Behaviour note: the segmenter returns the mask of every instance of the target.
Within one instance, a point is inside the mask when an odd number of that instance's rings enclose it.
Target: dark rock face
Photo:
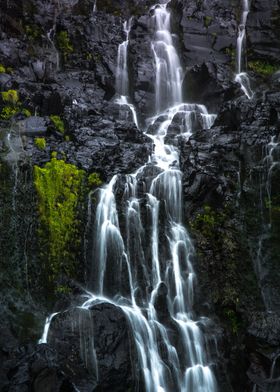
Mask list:
[[[41,266],[36,256],[40,252],[37,241],[38,217],[32,170],[34,165],[43,165],[51,159],[51,152],[88,172],[98,172],[105,183],[114,175],[131,173],[146,162],[152,148],[150,140],[135,126],[130,108],[115,103],[115,79],[118,45],[124,41],[123,22],[133,15],[129,47],[130,100],[135,104],[141,125],[154,111],[154,61],[151,43],[153,36],[150,8],[155,2],[148,0],[97,1],[97,12],[93,13],[94,0],[74,1],[8,0],[1,3],[0,46],[0,63],[6,70],[0,74],[0,91],[17,90],[21,104],[13,122],[0,120],[0,253],[4,272],[1,283],[1,316],[5,321],[0,332],[0,390],[7,391],[91,391],[140,391],[139,371],[128,325],[121,310],[108,304],[100,304],[87,311],[75,307],[56,316],[51,326],[48,345],[34,345],[41,333],[45,315],[55,299],[44,298],[40,288]],[[188,226],[196,247],[195,264],[199,279],[199,288],[196,310],[216,321],[207,331],[221,391],[251,391],[256,384],[259,392],[279,391],[280,364],[279,319],[280,292],[279,287],[279,239],[280,227],[279,210],[280,158],[279,147],[269,147],[272,140],[279,143],[280,116],[279,73],[275,72],[280,56],[279,0],[252,0],[247,25],[247,46],[248,68],[255,94],[253,100],[248,101],[233,81],[235,72],[236,40],[240,15],[240,1],[234,0],[172,0],[168,6],[172,14],[172,27],[184,69],[183,92],[185,101],[203,104],[218,115],[212,130],[203,130],[199,120],[189,141],[179,138],[176,142],[180,150],[185,207],[185,222]],[[155,303],[160,319],[173,328],[171,320],[167,320],[166,287],[162,284]],[[172,143],[181,121],[178,115],[169,127],[167,141]],[[61,296],[55,306],[59,310],[78,300],[67,294]],[[61,116],[65,125],[65,133],[58,132],[49,117],[53,115]],[[46,149],[39,149],[35,143],[36,137],[46,137]],[[142,174],[147,182],[152,173],[148,164]],[[122,203],[123,179],[120,175],[118,198]],[[15,149],[8,148],[7,136],[10,131]],[[26,119],[22,109],[28,109],[33,115]],[[99,365],[97,378],[93,350]],[[90,267],[81,260],[80,271]],[[0,110],[7,106],[1,97]],[[162,238],[162,252],[168,252]],[[218,355],[212,343],[218,341]],[[125,224],[123,216],[120,221],[121,229]],[[176,330],[172,335],[176,346]],[[95,347],[90,353],[85,347]],[[64,40],[58,41],[60,32]]]
[[[280,51],[279,33],[280,29],[279,12],[279,1],[275,0],[269,1],[256,0],[252,2],[251,11],[248,20],[248,37],[250,58],[258,58],[263,59],[268,62],[275,62],[279,63]]]
[[[79,390],[85,390],[110,391],[113,384],[116,391],[126,390],[133,386],[133,372],[132,365],[135,361],[132,359],[133,351],[133,346],[131,340],[129,328],[124,315],[120,309],[109,304],[103,304],[95,306],[91,310],[79,309],[74,309],[57,315],[52,322],[48,341],[50,345],[55,348],[59,356],[59,363],[62,368],[64,373]]]
[[[271,391],[276,391],[280,388],[279,373],[280,370],[279,365],[279,330],[280,324],[279,313],[255,313],[250,324],[248,331],[249,338],[248,339],[249,345],[248,350],[250,353],[250,357],[251,363],[247,373],[250,380],[260,388],[260,390]],[[271,350],[266,350],[268,346]]]
[[[198,302],[200,307],[205,297],[214,306],[215,312],[227,327],[226,340],[231,341],[232,350],[222,349],[231,362],[236,362],[233,368],[224,371],[231,379],[235,390],[242,390],[245,384],[256,383],[263,391],[277,390],[278,385],[277,376],[271,381],[269,372],[277,361],[279,345],[272,337],[278,322],[277,316],[262,313],[260,317],[255,312],[263,309],[263,301],[269,309],[277,311],[279,307],[280,294],[278,282],[279,273],[272,255],[278,252],[278,246],[270,240],[262,241],[263,236],[274,236],[274,231],[279,229],[276,218],[272,218],[272,230],[269,235],[263,225],[262,188],[267,186],[267,177],[270,167],[267,161],[267,149],[272,137],[279,141],[279,131],[278,122],[272,114],[278,107],[279,93],[270,93],[265,100],[260,99],[250,102],[244,99],[232,103],[224,104],[211,130],[197,132],[186,142],[182,140],[181,147],[182,151],[181,155],[184,177],[184,191],[189,224],[196,241],[198,275],[200,279],[201,298]],[[260,343],[269,349],[270,355],[262,359],[259,349]],[[249,383],[243,370],[250,360]],[[275,320],[275,326],[270,334],[269,320]],[[248,350],[246,356],[242,352],[242,342],[246,344]],[[248,338],[245,327],[251,323],[248,334],[255,339]],[[277,186],[272,186],[271,195],[277,194]],[[239,373],[238,383],[235,377],[235,372]],[[259,288],[255,279],[255,272],[257,276]],[[220,364],[221,369],[225,366],[225,362]],[[262,257],[258,255],[261,246]],[[252,324],[251,317],[257,319]],[[266,321],[260,322],[262,316]],[[277,176],[278,171],[272,172]],[[219,385],[223,385],[222,378]]]
[[[95,306],[89,310],[76,308],[59,314],[53,319],[50,329],[48,344],[24,347],[17,349],[7,346],[3,338],[1,355],[3,362],[1,385],[1,391],[58,391],[71,392],[76,390],[91,391],[111,391],[114,384],[114,391],[137,390],[137,378],[133,377],[132,365],[134,361],[132,357],[134,348],[131,342],[130,332],[124,315],[120,309],[108,304],[103,304]],[[6,361],[6,355],[10,355],[10,360]],[[95,366],[98,360],[98,372]],[[11,344],[12,339],[8,337]]]

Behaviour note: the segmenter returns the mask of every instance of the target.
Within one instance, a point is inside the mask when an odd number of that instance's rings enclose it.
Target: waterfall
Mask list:
[[[119,178],[115,175],[108,185],[100,190],[95,222],[92,285],[94,294],[86,301],[85,306],[104,301],[117,305],[123,310],[131,327],[147,392],[196,391],[216,391],[216,382],[205,351],[205,340],[199,325],[201,321],[193,312],[196,277],[191,261],[191,257],[194,251],[192,243],[182,221],[182,174],[179,167],[179,154],[176,147],[165,143],[169,128],[175,116],[180,116],[181,124],[178,136],[189,137],[193,131],[194,120],[199,120],[203,128],[210,128],[216,116],[209,115],[204,105],[182,104],[181,79],[182,70],[177,52],[174,46],[170,30],[170,15],[165,4],[152,7],[155,30],[155,38],[152,44],[156,66],[156,110],[158,114],[149,120],[146,134],[154,141],[154,151],[148,162],[134,174],[126,176],[122,205],[126,205],[122,215],[126,216],[125,229],[120,227],[119,213],[122,207],[118,205],[116,194]],[[118,93],[124,97],[128,95],[127,56],[127,49],[129,33],[129,24],[125,24],[125,28],[127,40],[119,46],[116,84]],[[166,290],[167,315],[174,324],[179,335],[179,344],[174,344],[165,325],[160,320],[157,310],[157,300],[162,290]],[[151,225],[150,238],[147,240],[143,223],[143,207],[150,218]],[[161,248],[160,235],[161,231],[167,242],[165,253]],[[163,202],[165,214],[163,228],[160,220],[160,206]],[[142,182],[146,191],[144,206],[139,192]],[[145,173],[148,168],[153,168],[155,173],[151,178],[147,179]],[[162,109],[166,109],[164,113],[159,114]]]
[[[125,183],[123,187],[123,177],[116,175],[99,192],[93,230],[92,271],[90,285],[92,290],[81,308],[88,309],[93,305],[106,302],[117,306],[124,312],[130,326],[143,379],[146,392],[215,392],[217,388],[211,361],[205,348],[207,343],[200,326],[206,327],[210,320],[196,315],[193,308],[197,278],[191,260],[195,250],[183,222],[183,193],[182,173],[179,166],[179,152],[175,145],[178,137],[189,138],[198,122],[201,128],[210,128],[215,118],[203,105],[182,103],[181,78],[182,70],[177,52],[174,46],[170,28],[170,14],[165,3],[152,8],[152,19],[155,29],[155,38],[152,44],[155,60],[156,115],[147,120],[146,135],[150,137],[154,144],[154,150],[147,163],[135,173],[125,176]],[[119,46],[116,85],[117,91],[123,99],[127,96],[129,89],[126,63],[130,24],[125,24],[126,41]],[[169,135],[170,127],[176,117],[177,135]],[[47,332],[51,319],[47,319],[42,341],[47,342]],[[164,304],[164,318],[158,307],[161,299]],[[171,137],[174,144],[166,144],[166,138]],[[145,225],[144,219],[148,219],[149,225]],[[124,194],[119,195],[121,187]]]
[[[245,53],[246,29],[247,18],[249,13],[249,0],[242,0],[242,12],[241,19],[238,30],[237,47],[237,73],[235,77],[235,81],[239,83],[243,92],[244,92],[248,99],[250,99],[254,96],[250,86],[250,80],[248,74],[244,71]]]
[[[155,29],[154,39],[152,43],[152,48],[154,55],[156,67],[156,81],[155,85],[156,101],[156,112],[158,113],[163,110],[172,105],[182,103],[182,92],[181,88],[182,78],[182,70],[177,52],[174,46],[171,33],[170,20],[170,14],[167,10],[167,3],[160,5],[158,4],[152,8],[153,14],[153,21]]]
[[[131,30],[132,18],[127,21],[125,21],[123,26],[126,38],[126,40],[119,45],[118,50],[117,62],[116,75],[116,92],[118,96],[116,101],[120,106],[124,105],[128,106],[132,114],[135,125],[139,128],[136,110],[133,104],[129,103],[129,85],[128,62],[128,50],[130,30]]]
[[[129,37],[131,26],[132,19],[129,19],[129,21],[125,21],[124,24],[124,31],[126,36],[126,40],[119,45],[118,50],[117,66],[116,75],[116,89],[117,93],[121,96],[126,96],[126,98],[129,94],[129,82],[128,73],[127,54],[129,41]]]

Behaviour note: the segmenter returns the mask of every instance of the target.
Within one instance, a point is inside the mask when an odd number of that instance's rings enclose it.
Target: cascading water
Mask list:
[[[126,98],[129,94],[129,82],[128,73],[127,54],[129,41],[129,37],[131,26],[132,19],[129,19],[129,21],[124,22],[124,31],[126,36],[126,40],[122,43],[119,45],[118,52],[117,66],[116,77],[116,89],[117,93],[121,96],[126,96]]]
[[[163,108],[165,112],[159,113],[148,121],[147,134],[154,142],[154,150],[148,162],[135,173],[126,176],[122,201],[118,204],[119,176],[114,176],[108,185],[101,189],[94,222],[92,271],[90,284],[94,294],[88,293],[88,298],[81,308],[88,309],[95,304],[106,302],[119,307],[125,314],[131,329],[144,382],[146,392],[215,392],[217,388],[210,361],[205,348],[207,344],[199,325],[207,325],[207,318],[197,318],[193,309],[195,291],[196,277],[191,261],[194,250],[188,233],[183,225],[182,176],[179,166],[179,154],[176,147],[165,143],[166,137],[170,137],[169,130],[175,118],[179,126],[177,135],[172,136],[176,145],[177,136],[188,138],[196,125],[206,129],[212,126],[215,116],[209,115],[205,107],[201,105],[182,103],[181,82],[181,68],[178,55],[173,45],[170,29],[170,16],[166,4],[153,7],[153,20],[155,24],[155,40],[152,45],[156,61],[156,89],[157,111]],[[128,93],[128,80],[124,63],[128,40],[119,48],[118,59],[119,68],[116,84],[120,94]],[[42,341],[46,343],[47,333],[51,319],[47,319]],[[160,299],[164,298],[164,317],[158,309]],[[170,93],[167,100],[162,91]],[[149,226],[145,225],[143,219],[148,219]],[[127,28],[127,39],[130,32]],[[161,101],[161,93],[165,97]]]
[[[156,112],[159,113],[163,110],[175,104],[178,104],[182,102],[182,92],[181,88],[182,78],[182,70],[177,52],[174,46],[171,32],[170,21],[170,13],[166,11],[168,2],[165,4],[160,5],[158,4],[152,8],[153,14],[153,20],[155,31],[154,41],[152,43],[152,48],[154,55],[156,67],[156,81],[155,85],[156,99]]]
[[[245,56],[246,29],[247,18],[249,13],[249,0],[242,0],[242,12],[241,19],[238,30],[237,47],[237,73],[234,80],[240,84],[242,90],[250,100],[253,96],[253,91],[251,90],[249,77],[247,73],[242,70],[244,70]]]
[[[118,50],[117,64],[116,73],[116,92],[118,96],[115,102],[120,105],[124,105],[128,106],[132,114],[135,125],[139,127],[136,110],[133,104],[129,103],[129,85],[128,62],[128,54],[129,36],[132,22],[132,18],[130,18],[129,21],[124,22],[124,31],[126,36],[126,40],[119,45]]]

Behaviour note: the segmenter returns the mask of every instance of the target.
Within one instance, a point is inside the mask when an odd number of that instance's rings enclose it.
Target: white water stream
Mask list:
[[[250,80],[248,74],[244,70],[244,65],[246,57],[245,53],[246,45],[246,25],[249,12],[250,11],[249,6],[249,0],[241,0],[242,4],[242,10],[241,19],[238,31],[237,46],[237,73],[234,80],[240,84],[242,90],[248,99],[252,99],[254,94],[250,86]]]
[[[182,76],[183,72],[181,67],[179,57],[173,43],[173,38],[171,33],[170,20],[170,14],[167,10],[168,1],[166,4],[160,5],[156,5],[152,8],[153,14],[153,21],[155,30],[154,39],[152,43],[152,48],[154,55],[156,67],[156,113],[160,113],[165,109],[169,107],[182,102],[182,89],[181,91]]]
[[[128,50],[130,30],[131,30],[132,18],[131,18],[123,24],[124,30],[126,36],[126,40],[119,45],[118,50],[117,62],[116,75],[116,90],[117,96],[116,103],[121,106],[123,105],[128,106],[132,114],[135,125],[139,128],[138,120],[136,110],[133,104],[130,103],[129,94],[129,84],[128,61]]]

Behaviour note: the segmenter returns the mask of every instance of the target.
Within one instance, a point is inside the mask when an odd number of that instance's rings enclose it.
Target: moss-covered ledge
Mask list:
[[[88,176],[86,172],[78,168],[74,165],[53,157],[44,167],[34,166],[34,182],[38,197],[39,228],[38,232],[40,252],[39,257],[42,263],[42,271],[48,292],[53,293],[66,292],[69,290],[67,282],[73,279],[79,279],[81,269],[79,265],[82,253],[83,224],[85,208],[85,196],[89,190],[102,184],[98,173],[93,173]]]

